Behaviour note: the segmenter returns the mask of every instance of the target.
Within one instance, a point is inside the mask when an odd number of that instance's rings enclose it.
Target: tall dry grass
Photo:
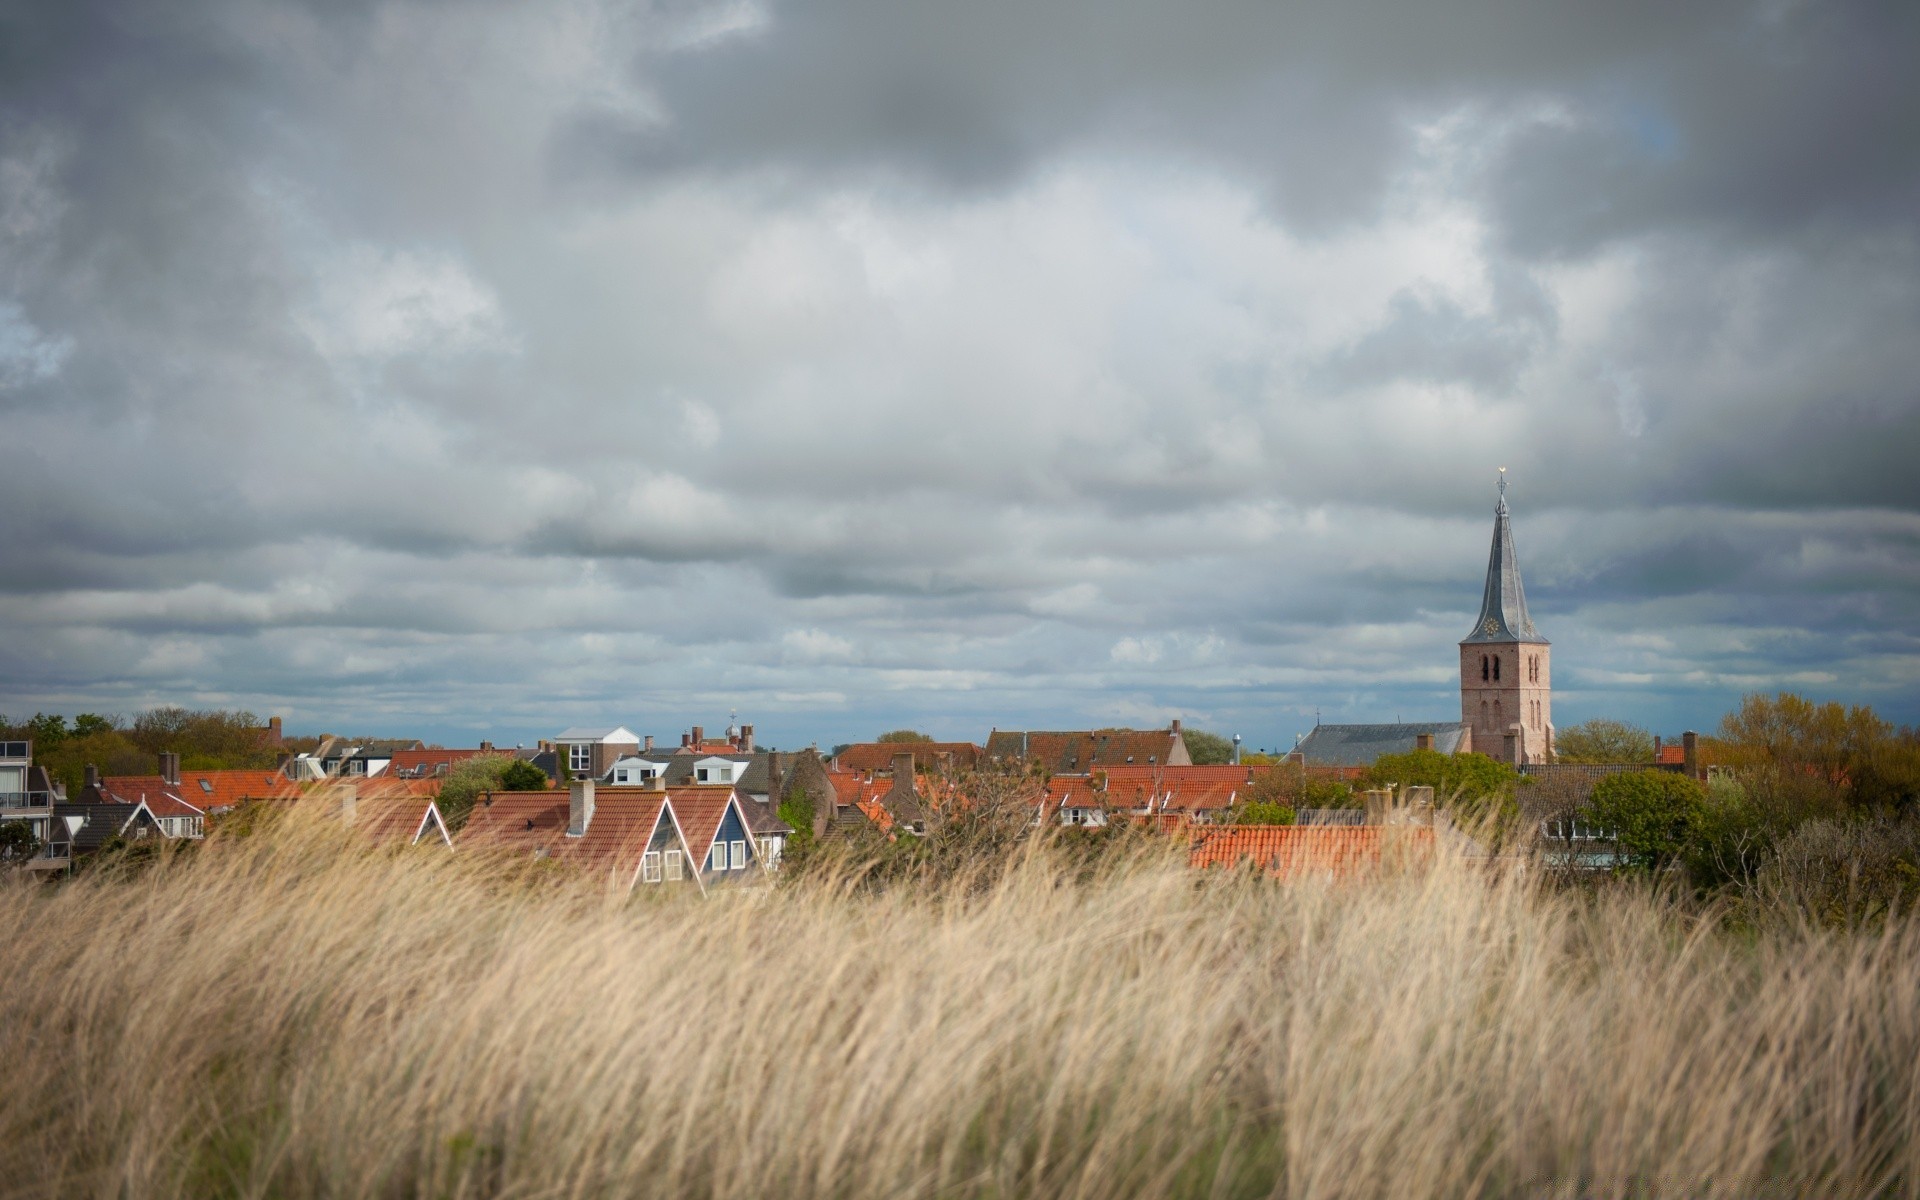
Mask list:
[[[49,1196],[850,1196],[1913,1195],[1920,1187],[1920,925],[1903,920],[1871,935],[1784,931],[1735,939],[1638,891],[1579,897],[1457,867],[1334,890],[1188,872],[1178,862],[1142,858],[1071,884],[1040,854],[988,889],[849,893],[828,883],[702,902],[614,901],[590,882],[438,852],[368,852],[329,829],[287,824],[120,878],[103,873],[51,889],[6,885],[10,932],[1,940],[0,1182],[10,1194]]]

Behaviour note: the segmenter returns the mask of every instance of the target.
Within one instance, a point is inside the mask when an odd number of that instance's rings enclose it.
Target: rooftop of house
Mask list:
[[[613,744],[639,744],[641,739],[622,725],[621,727],[572,727],[557,735],[554,741],[571,743],[590,742]]]
[[[181,812],[163,812],[154,802],[160,797],[170,797],[191,807],[196,813],[221,811],[235,807],[246,800],[276,798],[291,794],[292,789],[285,777],[275,771],[226,769],[222,770],[181,770],[179,784],[171,784],[161,775],[105,776],[99,782],[103,797],[122,803],[135,803],[145,797],[156,816],[165,817],[189,815]]]
[[[108,803],[56,804],[50,809],[54,827],[51,841],[68,843],[76,854],[97,850],[112,838],[125,832],[138,820],[143,809],[139,804]]]
[[[1221,764],[1177,767],[1123,766],[1104,768],[1107,802],[1114,807],[1145,808],[1151,799],[1156,807],[1192,810],[1230,807],[1252,779],[1255,768],[1245,765]]]
[[[1231,826],[1197,833],[1189,853],[1189,864],[1195,868],[1248,864],[1283,878],[1346,879],[1380,866],[1389,848],[1411,854],[1430,853],[1435,843],[1432,828],[1389,828],[1381,826]]]
[[[350,827],[380,844],[423,841],[452,846],[433,799],[408,794],[384,793],[356,798],[350,823]]]
[[[1161,764],[1185,765],[1188,759],[1178,726],[1163,730],[1106,729],[1085,731],[991,731],[985,750],[989,757],[1007,760],[1025,758],[1039,762],[1054,774],[1084,774],[1101,767],[1128,765],[1148,765],[1150,759]]]
[[[844,770],[869,772],[893,770],[895,755],[912,754],[916,770],[932,770],[947,766],[962,769],[975,767],[984,751],[982,747],[968,742],[889,743],[873,742],[852,744],[841,749],[834,757],[835,762]]]

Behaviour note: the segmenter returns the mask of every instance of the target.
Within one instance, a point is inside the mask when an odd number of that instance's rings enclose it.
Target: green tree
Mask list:
[[[1313,773],[1296,764],[1277,764],[1256,771],[1240,797],[1246,804],[1269,804],[1296,810],[1303,808],[1350,808],[1358,806],[1352,787],[1343,780]]]
[[[930,736],[911,729],[896,729],[882,734],[875,740],[879,743],[886,744],[932,743],[935,739]]]
[[[77,737],[86,737],[119,730],[119,725],[117,719],[90,713],[80,713],[73,718],[73,735]]]
[[[33,740],[36,754],[44,750],[52,750],[65,741],[69,732],[65,718],[58,714],[37,713],[26,724],[26,736]]]
[[[500,774],[499,790],[512,791],[532,791],[548,789],[552,784],[546,773],[529,761],[514,758]]]
[[[1428,749],[1417,749],[1405,753],[1380,756],[1366,776],[1367,785],[1377,788],[1389,787],[1426,786],[1434,788],[1436,801],[1473,803],[1511,796],[1520,777],[1511,766],[1480,753],[1448,754]]]
[[[1698,782],[1682,774],[1652,770],[1616,773],[1599,781],[1580,813],[1582,820],[1613,833],[1616,849],[1631,865],[1645,869],[1663,868],[1696,843],[1704,831],[1706,822],[1705,795]]]
[[[1556,732],[1554,750],[1557,761],[1572,763],[1618,764],[1623,763],[1653,763],[1655,755],[1653,737],[1647,730],[1626,722],[1603,718],[1594,718]]]
[[[40,844],[29,823],[23,820],[0,820],[0,859],[19,860],[31,859],[39,850]]]
[[[1294,809],[1283,804],[1256,802],[1250,802],[1240,807],[1234,822],[1241,825],[1288,826],[1295,824],[1296,814]]]
[[[503,779],[510,766],[520,761],[508,755],[478,755],[455,763],[444,780],[437,797],[437,803],[450,831],[456,832],[463,827],[479,795],[484,792],[506,790]]]
[[[1213,765],[1231,763],[1233,749],[1231,741],[1227,738],[1207,731],[1196,729],[1185,729],[1181,735],[1193,765]]]

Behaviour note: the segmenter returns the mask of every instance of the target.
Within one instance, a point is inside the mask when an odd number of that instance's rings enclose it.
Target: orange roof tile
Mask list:
[[[1138,809],[1147,807],[1150,801],[1155,809],[1166,808],[1193,811],[1230,807],[1249,782],[1252,768],[1244,765],[1223,765],[1156,767],[1134,765],[1105,768],[1107,800],[1115,807]]]
[[[671,799],[672,807],[689,853],[696,864],[704,860],[718,831],[728,802],[734,798],[732,786],[690,786],[667,789],[666,795]]]
[[[350,827],[379,843],[425,841],[447,845],[443,823],[437,823],[438,813],[434,800],[398,793],[356,797]]]
[[[545,854],[549,858],[607,875],[619,887],[630,887],[638,874],[641,860],[655,828],[668,793],[645,788],[597,787],[593,815],[583,837],[568,837],[570,794],[564,791],[495,792],[475,806],[456,840],[459,848],[502,849]]]
[[[1249,863],[1285,879],[1319,874],[1334,878],[1348,878],[1378,867],[1388,842],[1412,852],[1430,853],[1435,843],[1431,828],[1391,828],[1379,826],[1233,826],[1198,834],[1190,851],[1190,865],[1199,868]]]
[[[195,813],[218,811],[236,806],[244,800],[292,795],[293,787],[278,772],[254,770],[182,770],[179,785],[170,785],[159,775],[105,777],[101,778],[101,791],[114,800],[131,803],[138,802],[144,795],[156,816],[187,815],[174,812],[162,813],[154,804],[168,794],[193,809]]]

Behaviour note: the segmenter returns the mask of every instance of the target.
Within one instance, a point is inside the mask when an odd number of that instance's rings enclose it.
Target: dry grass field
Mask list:
[[[1902,919],[1875,933],[1739,932],[1632,888],[1559,892],[1457,866],[1343,887],[1284,886],[1143,856],[1074,882],[1041,851],[989,887],[857,892],[825,882],[705,901],[613,900],[591,883],[435,851],[369,851],[329,828],[291,823],[128,873],[98,872],[52,888],[7,882],[0,1045],[0,1185],[12,1196],[931,1196],[1914,1195],[1920,1192],[1920,923]]]

